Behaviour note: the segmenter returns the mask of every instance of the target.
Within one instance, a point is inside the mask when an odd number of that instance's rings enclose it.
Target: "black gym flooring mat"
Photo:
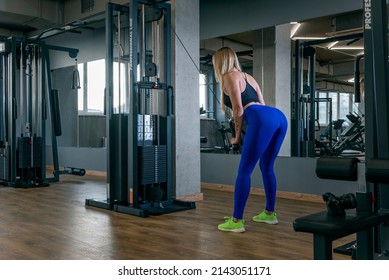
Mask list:
[[[180,211],[183,211],[193,209],[195,208],[195,203],[193,202],[184,202],[176,201],[173,204],[162,207],[151,207],[147,209],[148,213],[151,215],[160,215],[172,213]]]

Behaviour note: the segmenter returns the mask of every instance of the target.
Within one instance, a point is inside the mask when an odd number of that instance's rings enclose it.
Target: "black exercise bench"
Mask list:
[[[332,259],[332,242],[340,238],[356,233],[367,240],[372,237],[372,229],[376,226],[383,223],[389,222],[389,213],[378,212],[374,213],[370,213],[353,210],[346,210],[346,216],[330,216],[327,211],[324,211],[298,218],[293,223],[293,227],[296,232],[305,232],[313,234],[313,259]],[[325,157],[317,159],[316,172],[319,178],[343,180],[356,181],[358,173],[357,167],[359,160],[355,158],[338,158]],[[370,160],[366,167],[366,178],[369,182],[378,183],[389,183],[389,160]],[[357,244],[357,249],[362,257],[368,259],[373,259],[373,245],[368,242],[361,242]]]

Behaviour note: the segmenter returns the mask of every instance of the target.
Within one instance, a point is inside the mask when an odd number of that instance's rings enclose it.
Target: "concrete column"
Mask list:
[[[270,106],[275,106],[275,80],[275,68],[275,27],[271,27],[253,31],[253,55],[254,59],[253,66],[253,75],[257,80],[261,88],[266,104]]]
[[[199,99],[199,41],[199,0],[176,1],[171,1],[172,5],[172,26],[175,31],[172,31],[173,61],[172,77],[175,90],[175,151],[175,193],[176,197],[201,196],[200,191],[200,130]]]
[[[289,121],[291,110],[290,106],[291,98],[291,53],[290,28],[290,24],[279,25],[279,26],[261,29],[253,32],[253,53],[254,57],[253,70],[253,75],[260,84],[265,101],[267,105],[275,107],[283,111]],[[280,152],[280,156],[290,156],[290,130],[288,130],[286,137]]]

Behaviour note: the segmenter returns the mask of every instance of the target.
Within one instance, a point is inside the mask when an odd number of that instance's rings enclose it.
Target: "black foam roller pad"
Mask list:
[[[319,178],[326,179],[341,180],[352,181],[356,181],[358,178],[357,165],[360,159],[356,158],[351,158],[329,157],[322,157],[317,159],[316,166],[316,173]]]
[[[366,170],[366,177],[369,182],[376,183],[380,183],[389,184],[389,159],[371,159],[367,161]]]

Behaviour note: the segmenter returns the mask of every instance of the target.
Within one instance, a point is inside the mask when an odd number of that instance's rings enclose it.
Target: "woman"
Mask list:
[[[274,171],[274,163],[286,134],[287,128],[287,120],[284,114],[279,110],[270,106],[266,106],[259,86],[252,76],[242,71],[236,54],[233,49],[227,47],[223,47],[216,52],[212,58],[216,79],[220,83],[221,95],[220,101],[223,111],[226,106],[232,109],[235,126],[235,136],[231,140],[232,145],[238,144],[241,138],[241,130],[243,117],[247,124],[241,155],[237,178],[235,184],[233,217],[225,217],[225,222],[219,225],[218,229],[223,231],[240,232],[245,232],[243,216],[245,207],[251,188],[251,175],[258,161],[262,176],[266,198],[266,205],[264,211],[253,217],[253,221],[271,224],[277,224],[278,222],[275,210],[276,194],[276,179]]]

